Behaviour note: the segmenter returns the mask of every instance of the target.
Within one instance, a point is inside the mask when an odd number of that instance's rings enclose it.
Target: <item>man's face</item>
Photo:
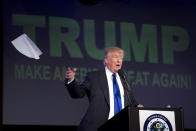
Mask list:
[[[114,52],[109,52],[107,56],[107,57],[104,58],[104,62],[107,67],[111,72],[115,73],[119,72],[117,71],[120,70],[122,66],[123,56],[123,52],[121,51],[118,51]]]

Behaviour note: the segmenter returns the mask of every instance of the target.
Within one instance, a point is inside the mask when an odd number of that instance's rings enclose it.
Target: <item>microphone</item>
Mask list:
[[[127,87],[129,87],[129,85],[125,76],[125,74],[124,70],[120,69],[118,72],[118,73],[123,79]]]
[[[119,70],[118,73],[121,77],[124,80],[122,82],[123,82],[123,85],[126,85],[122,87],[123,87],[127,96],[129,105],[132,106],[131,101],[129,94],[128,94],[128,88],[130,88],[130,85],[128,84],[126,77],[125,77],[125,72],[122,69]],[[127,86],[125,87],[125,86]],[[127,87],[129,87],[127,88]]]
[[[125,74],[123,70],[121,68],[119,71],[118,69],[118,73],[124,80],[125,78]]]

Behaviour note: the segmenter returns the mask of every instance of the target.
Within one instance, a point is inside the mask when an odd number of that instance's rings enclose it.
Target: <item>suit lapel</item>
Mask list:
[[[100,80],[100,87],[103,92],[106,102],[108,106],[110,105],[109,102],[109,91],[107,79],[105,71],[102,71],[100,74],[100,78],[99,76]]]
[[[109,100],[109,91],[107,79],[105,71],[106,70],[100,72],[102,73],[98,74],[101,76],[99,76],[100,80],[100,87],[103,92],[106,102],[108,106],[109,107],[110,107]],[[125,107],[129,105],[129,103],[127,95],[124,89],[124,103]],[[120,77],[122,83],[124,88],[128,88],[126,84],[124,83],[122,78]]]

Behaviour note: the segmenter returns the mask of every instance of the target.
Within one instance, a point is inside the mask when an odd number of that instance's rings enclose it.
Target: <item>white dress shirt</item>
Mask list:
[[[106,66],[105,68],[107,79],[109,91],[109,94],[110,108],[108,120],[114,116],[114,101],[113,86],[113,78],[112,74],[113,74]],[[117,74],[119,73],[116,73],[116,77],[120,90],[121,100],[122,106],[122,110],[124,107],[124,91],[120,78],[121,77]]]

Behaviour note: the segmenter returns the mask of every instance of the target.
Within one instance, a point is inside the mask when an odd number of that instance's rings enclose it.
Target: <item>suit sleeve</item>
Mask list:
[[[125,76],[126,74],[126,79],[129,85],[128,88],[129,95],[130,97],[131,105],[129,106],[137,107],[138,104],[135,98],[132,86],[132,81],[131,83],[130,78],[129,80],[126,73]]]
[[[65,87],[67,88],[69,93],[72,98],[82,98],[86,95],[87,89],[88,89],[90,84],[89,79],[89,78],[88,74],[86,74],[82,83],[79,84],[76,80],[74,80],[70,83],[69,84],[65,83]]]
[[[129,92],[130,96],[131,104],[131,106],[136,107],[137,107],[138,104],[134,96],[132,88]]]

